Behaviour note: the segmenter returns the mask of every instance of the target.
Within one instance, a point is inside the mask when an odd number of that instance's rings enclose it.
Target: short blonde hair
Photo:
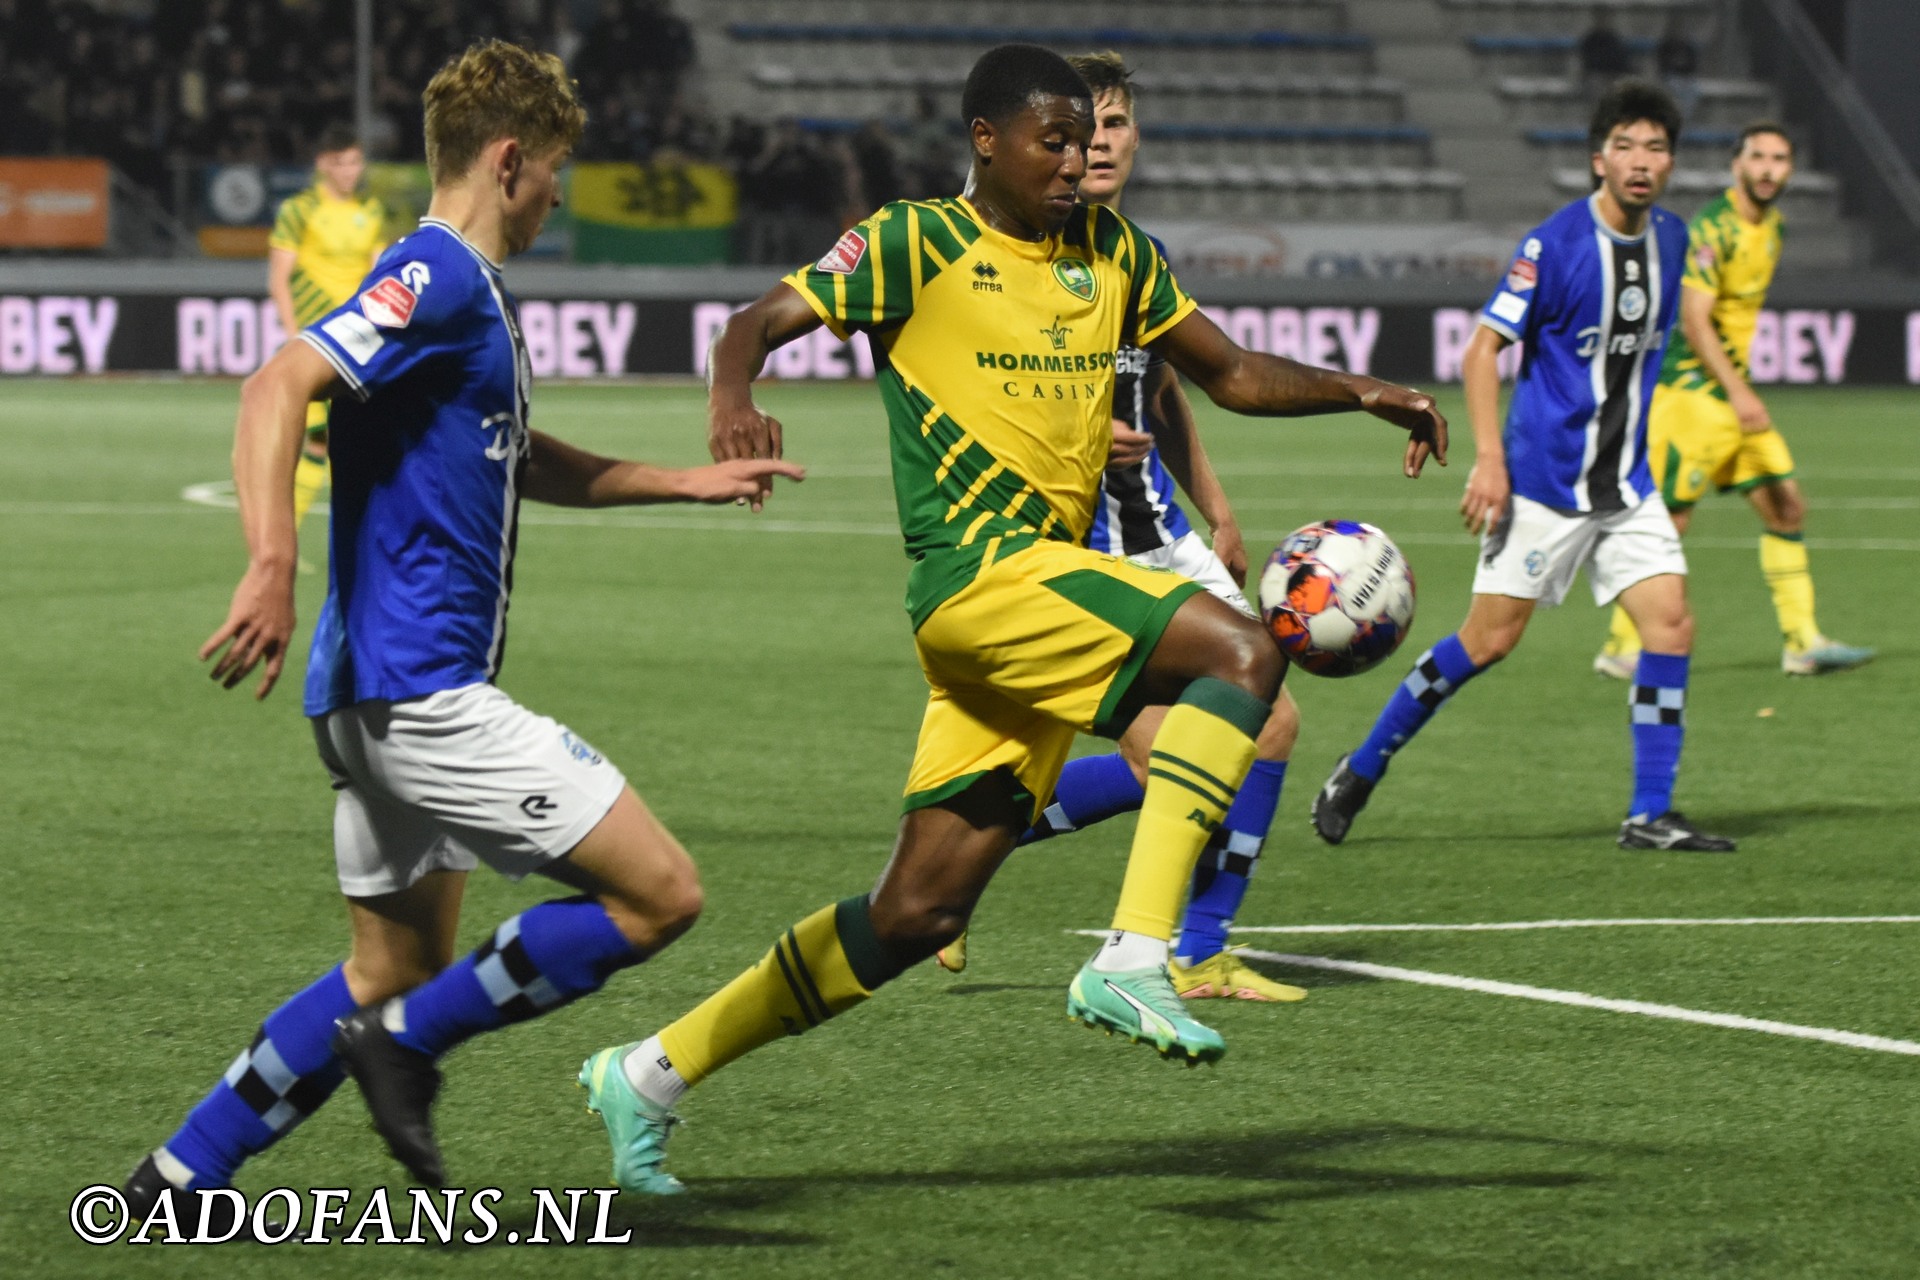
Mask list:
[[[1100,96],[1111,94],[1121,102],[1130,113],[1134,108],[1134,94],[1131,80],[1132,72],[1121,54],[1116,51],[1109,50],[1069,56],[1066,61],[1083,77],[1097,100]]]
[[[484,39],[453,57],[434,75],[423,94],[426,156],[431,178],[437,184],[454,181],[465,175],[488,144],[510,136],[531,154],[541,155],[556,149],[571,150],[581,138],[586,116],[560,58],[496,39]]]

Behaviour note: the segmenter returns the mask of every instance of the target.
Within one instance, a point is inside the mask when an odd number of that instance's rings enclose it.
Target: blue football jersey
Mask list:
[[[1124,557],[1157,550],[1190,533],[1192,527],[1175,499],[1176,488],[1155,447],[1142,462],[1126,469],[1103,471],[1101,488],[1085,542],[1091,549]],[[1164,359],[1137,347],[1122,346],[1116,355],[1113,415],[1137,431],[1152,434],[1156,425],[1146,396],[1150,370],[1157,374]],[[1165,247],[1157,238],[1148,237],[1164,260]]]
[[[1481,312],[1477,321],[1525,347],[1503,434],[1513,493],[1565,512],[1610,511],[1635,505],[1654,491],[1647,463],[1645,426],[1667,336],[1676,317],[1687,242],[1686,224],[1673,213],[1655,207],[1641,236],[1625,238],[1604,225],[1594,205],[1595,196],[1572,202],[1527,235],[1506,277]]]
[[[528,416],[531,370],[513,302],[503,286],[498,268],[443,221],[429,219],[382,254],[356,296],[298,335],[327,358],[351,394],[335,399],[329,422],[332,477],[329,590],[313,635],[305,698],[310,717],[365,700],[402,700],[494,679],[501,663],[516,536],[520,479],[529,453]]]

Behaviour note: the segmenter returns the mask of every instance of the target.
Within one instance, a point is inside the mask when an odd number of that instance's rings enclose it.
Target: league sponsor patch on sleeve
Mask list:
[[[1702,240],[1694,251],[1693,257],[1695,265],[1702,271],[1711,271],[1717,262],[1717,254],[1713,245],[1709,242]]]
[[[1524,256],[1514,260],[1506,277],[1507,288],[1517,293],[1531,290],[1537,285],[1538,269],[1535,263]]]
[[[384,328],[399,329],[408,326],[419,297],[397,277],[385,277],[361,295],[359,302],[361,311],[375,324]]]
[[[1526,314],[1528,304],[1526,300],[1511,293],[1502,292],[1495,297],[1489,307],[1489,311],[1497,318],[1512,323],[1519,323]]]
[[[817,263],[815,268],[821,271],[844,275],[851,274],[858,266],[868,247],[866,239],[855,229],[849,229]]]
[[[320,326],[321,331],[331,338],[339,349],[359,364],[365,366],[384,344],[384,340],[374,325],[364,316],[348,311],[343,311]]]

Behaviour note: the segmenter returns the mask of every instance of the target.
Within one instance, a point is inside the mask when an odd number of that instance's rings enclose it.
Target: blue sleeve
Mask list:
[[[1512,342],[1523,342],[1530,328],[1536,302],[1543,290],[1551,265],[1542,230],[1537,228],[1523,239],[1504,278],[1478,316],[1478,323],[1492,329]]]
[[[357,399],[365,401],[379,388],[395,383],[423,365],[458,351],[465,345],[473,283],[455,262],[393,254],[384,258],[356,295],[298,335],[326,358]]]

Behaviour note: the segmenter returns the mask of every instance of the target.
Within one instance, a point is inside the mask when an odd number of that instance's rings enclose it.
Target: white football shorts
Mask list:
[[[481,862],[516,880],[571,851],[608,812],[627,784],[619,770],[562,724],[527,710],[491,684],[481,683],[399,702],[367,701],[313,719],[317,748],[337,791],[335,830],[336,865],[342,893],[357,898],[401,891],[435,869],[470,871]]]
[[[1211,594],[1250,617],[1257,618],[1258,614],[1207,541],[1193,530],[1156,550],[1138,553],[1127,558],[1145,567],[1171,570],[1201,585]]]
[[[1596,605],[1606,605],[1634,583],[1662,574],[1687,574],[1687,565],[1678,534],[1658,493],[1627,509],[1595,513],[1565,513],[1515,494],[1505,517],[1482,537],[1480,560],[1471,592],[1535,600],[1548,608],[1564,600],[1579,569],[1585,566]]]

